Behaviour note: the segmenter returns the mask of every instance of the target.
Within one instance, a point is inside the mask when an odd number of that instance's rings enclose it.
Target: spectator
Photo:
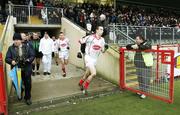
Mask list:
[[[153,57],[151,53],[147,52],[143,52],[143,50],[151,49],[151,45],[150,42],[146,41],[142,36],[137,36],[136,39],[136,43],[134,44],[130,44],[125,47],[130,50],[131,49],[141,50],[141,53],[140,51],[136,51],[134,58],[134,63],[136,67],[136,73],[138,77],[139,89],[144,92],[148,92],[148,91],[150,84],[151,72],[151,68],[153,65]],[[140,97],[144,99],[145,97],[146,99],[146,95],[138,93],[139,96],[140,94]]]
[[[39,52],[40,39],[37,33],[33,33],[33,38],[31,42],[32,42],[33,48],[35,52],[35,58],[32,64],[32,68],[33,72],[32,74],[34,77],[35,73],[36,75],[40,75],[39,69],[40,65],[41,58],[42,56],[42,52]]]
[[[13,37],[13,45],[10,46],[7,51],[5,60],[6,62],[7,63],[11,65],[11,69],[12,68],[16,66],[19,68],[21,68],[21,72],[23,84],[25,89],[22,88],[22,95],[24,90],[25,90],[25,97],[24,95],[25,102],[27,105],[31,105],[32,104],[31,97],[31,84],[32,86],[31,79],[32,68],[31,64],[34,59],[34,53],[33,49],[26,44],[22,43],[22,39],[20,34],[19,33],[15,33]],[[22,99],[21,97],[20,101]]]

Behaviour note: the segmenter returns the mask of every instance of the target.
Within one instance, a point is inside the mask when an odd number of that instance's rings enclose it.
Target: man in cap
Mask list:
[[[32,70],[32,66],[31,64],[35,57],[33,49],[26,44],[23,44],[22,42],[22,38],[20,33],[14,33],[13,40],[13,44],[11,46],[10,45],[6,54],[6,58],[5,59],[6,63],[10,64],[12,69],[14,66],[18,66],[16,67],[21,68],[21,72],[23,84],[25,89],[25,94],[24,98],[27,105],[31,105],[32,104],[31,99],[31,78]]]

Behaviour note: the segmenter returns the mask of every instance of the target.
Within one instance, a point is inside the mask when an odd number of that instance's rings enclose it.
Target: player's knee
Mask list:
[[[66,59],[64,62],[67,66],[68,62]]]
[[[94,77],[95,75],[96,77],[96,72],[93,72],[91,75]]]

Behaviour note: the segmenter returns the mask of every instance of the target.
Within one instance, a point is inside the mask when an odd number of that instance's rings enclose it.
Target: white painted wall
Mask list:
[[[3,40],[4,38],[4,43],[2,43],[3,45],[3,49],[2,47],[3,51],[2,49],[3,58],[5,66],[5,67],[4,71],[5,69],[6,80],[7,90],[8,96],[10,93],[12,85],[12,81],[8,75],[8,74],[10,70],[10,65],[6,64],[5,63],[5,59],[6,53],[8,49],[8,47],[12,44],[13,40],[12,40],[14,32],[14,28],[15,20],[11,15],[9,21],[10,22],[6,25],[7,27],[7,29],[8,30],[4,31],[3,35],[4,33],[4,37]]]

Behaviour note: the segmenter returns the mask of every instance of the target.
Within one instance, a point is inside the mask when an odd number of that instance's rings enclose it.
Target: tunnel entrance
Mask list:
[[[44,33],[44,32],[48,32],[48,33],[50,37],[54,36],[58,37],[59,32],[60,34],[61,26],[57,25],[33,25],[31,26],[27,25],[27,26],[23,24],[24,25],[18,24],[17,24],[13,27],[15,27],[15,32],[17,32],[21,33],[21,32],[25,33],[40,32],[41,33],[41,37],[43,37]]]

